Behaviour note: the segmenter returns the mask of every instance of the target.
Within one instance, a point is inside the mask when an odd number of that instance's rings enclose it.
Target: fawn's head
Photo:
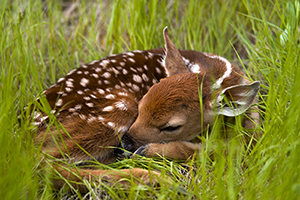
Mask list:
[[[128,134],[134,141],[137,147],[147,143],[156,143],[180,140],[181,141],[190,141],[212,124],[216,115],[223,115],[233,117],[245,112],[252,105],[259,88],[259,81],[248,85],[244,83],[240,75],[233,73],[229,62],[224,59],[225,66],[227,70],[219,72],[194,74],[189,71],[184,62],[182,56],[168,37],[167,29],[164,29],[164,36],[166,49],[165,66],[168,76],[155,85],[151,87],[147,94],[143,97],[139,103],[139,113],[136,120],[129,129]],[[239,80],[239,82],[232,82],[231,76],[239,76],[239,79],[233,77],[233,80]],[[215,58],[224,61],[220,57]],[[220,77],[221,72],[224,74]],[[213,76],[217,73],[217,77]]]

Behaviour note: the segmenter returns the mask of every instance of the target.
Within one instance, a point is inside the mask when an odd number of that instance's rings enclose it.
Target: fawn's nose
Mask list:
[[[123,148],[127,151],[132,152],[136,151],[139,146],[138,145],[133,139],[133,138],[126,133],[121,139],[121,147]]]

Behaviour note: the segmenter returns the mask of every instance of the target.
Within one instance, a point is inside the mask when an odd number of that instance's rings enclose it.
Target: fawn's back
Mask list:
[[[35,112],[35,123],[38,127],[37,143],[42,143],[44,151],[58,158],[63,158],[64,154],[68,154],[72,161],[86,160],[90,159],[89,154],[101,162],[106,164],[114,161],[116,157],[112,148],[106,148],[120,144],[120,139],[129,129],[133,123],[134,130],[130,131],[131,135],[144,143],[165,141],[163,137],[158,139],[156,134],[151,135],[152,128],[146,131],[154,114],[149,115],[149,113],[158,113],[163,116],[171,116],[175,111],[169,106],[175,104],[176,99],[170,98],[165,109],[155,106],[151,110],[151,103],[139,110],[138,106],[152,100],[152,96],[159,93],[161,99],[174,87],[180,86],[176,93],[188,100],[182,105],[195,103],[199,104],[199,98],[197,81],[194,77],[192,84],[179,80],[173,80],[170,87],[167,76],[173,77],[177,74],[195,72],[200,79],[204,77],[210,80],[205,82],[203,90],[220,90],[236,85],[248,83],[241,70],[220,56],[192,51],[179,51],[181,56],[174,54],[170,47],[166,49],[161,48],[144,51],[135,51],[111,56],[82,66],[73,70],[48,89],[43,92],[52,110],[65,129],[51,128],[51,135],[47,131],[48,116],[42,112]],[[163,78],[167,78],[161,82],[158,90],[147,93],[151,87]],[[185,138],[173,136],[173,140],[191,140],[197,133]],[[212,110],[212,99],[210,98],[203,103],[209,105],[207,109]],[[198,95],[198,101],[191,96],[189,92]],[[179,62],[183,65],[185,69],[176,66]],[[191,88],[185,94],[185,88]],[[202,123],[194,120],[193,124]],[[166,126],[165,129],[173,129]],[[175,121],[181,120],[177,117]],[[211,118],[207,123],[211,122]]]

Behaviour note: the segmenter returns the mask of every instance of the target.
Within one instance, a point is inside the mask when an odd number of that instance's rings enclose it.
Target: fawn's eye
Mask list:
[[[161,128],[160,131],[163,132],[163,131],[166,132],[173,132],[177,130],[183,126],[180,125],[178,126],[168,126],[164,128]]]

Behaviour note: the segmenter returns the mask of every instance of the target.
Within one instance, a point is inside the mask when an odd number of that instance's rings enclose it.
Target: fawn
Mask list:
[[[125,148],[138,154],[151,157],[159,154],[167,157],[184,159],[201,149],[201,145],[189,142],[214,122],[215,115],[224,115],[230,117],[242,114],[247,111],[255,100],[259,87],[259,82],[250,83],[240,69],[222,57],[212,54],[193,51],[178,51],[171,41],[165,28],[163,33],[165,41],[165,49],[161,48],[143,51],[135,51],[111,56],[82,66],[73,70],[64,77],[60,79],[43,93],[56,117],[66,130],[53,127],[46,127],[49,120],[48,116],[42,112],[35,112],[34,122],[38,127],[35,142],[42,145],[42,151],[53,157],[62,159],[67,157],[70,162],[87,161],[93,158],[104,164],[108,164],[114,162],[117,156],[113,147],[119,146],[121,137]],[[79,181],[79,177],[88,178],[93,177],[105,179],[109,182],[133,175],[148,184],[150,180],[148,171],[136,168],[118,171],[93,169],[67,170],[62,167],[54,166],[67,179]],[[250,119],[245,119],[245,128],[254,128],[259,114],[250,112],[248,115]],[[57,180],[53,183],[58,187],[62,186],[63,182]],[[154,171],[153,174],[158,178],[160,174]],[[201,102],[199,98],[199,89],[201,89]],[[223,103],[222,99],[227,99],[227,103]]]

